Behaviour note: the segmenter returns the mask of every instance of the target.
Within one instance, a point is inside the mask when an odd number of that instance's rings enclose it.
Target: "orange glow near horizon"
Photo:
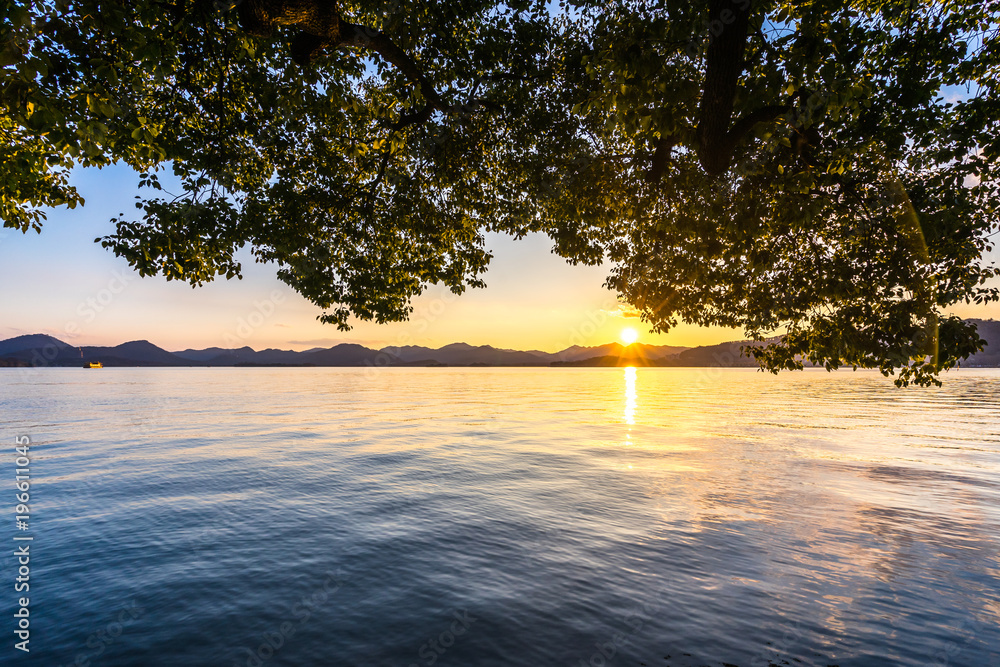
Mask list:
[[[625,346],[629,346],[633,343],[637,342],[639,338],[639,334],[637,330],[628,326],[620,331],[620,339]]]

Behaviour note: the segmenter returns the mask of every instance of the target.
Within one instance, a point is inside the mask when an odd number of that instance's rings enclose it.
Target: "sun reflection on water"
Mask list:
[[[626,423],[630,425],[635,425],[635,420],[636,404],[637,400],[636,383],[637,372],[635,367],[627,367],[624,369],[625,375],[625,399],[624,418]]]

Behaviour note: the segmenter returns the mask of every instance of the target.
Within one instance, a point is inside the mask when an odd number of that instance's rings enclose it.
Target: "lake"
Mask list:
[[[680,667],[1000,665],[1000,370],[963,370],[946,374],[943,389],[897,389],[878,373],[807,371],[776,376],[743,369],[316,368],[0,369],[0,403],[7,452],[0,482],[7,490],[2,590],[7,619],[0,659],[4,664],[294,666],[638,665]],[[30,655],[14,650],[15,576],[14,537],[30,535]],[[30,530],[14,530],[15,436],[30,437]]]

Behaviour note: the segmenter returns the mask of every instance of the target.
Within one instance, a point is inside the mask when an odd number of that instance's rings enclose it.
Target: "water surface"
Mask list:
[[[951,665],[1000,666],[1000,371],[970,370],[949,373],[943,389],[898,390],[878,374],[812,371],[776,376],[739,369],[109,369],[0,369],[0,404],[10,456],[0,472],[12,494],[15,435],[32,438],[31,656],[16,653],[9,614],[0,660],[43,665],[547,666],[658,665],[665,667],[804,665],[849,667]],[[3,605],[14,609],[12,549],[3,549]],[[4,538],[10,546],[15,533],[10,515]]]

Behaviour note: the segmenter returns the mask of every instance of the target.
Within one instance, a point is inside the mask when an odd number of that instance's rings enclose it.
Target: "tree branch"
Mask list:
[[[425,99],[432,106],[443,111],[447,110],[447,106],[443,102],[439,94],[417,65],[408,54],[383,33],[375,29],[345,22],[341,22],[340,38],[336,48],[354,47],[372,50],[379,54],[385,61],[393,65],[406,77],[418,85]]]
[[[414,60],[387,35],[376,29],[347,22],[342,19],[337,2],[330,0],[244,0],[238,8],[241,27],[250,34],[266,36],[271,34],[277,26],[294,26],[301,30],[292,40],[291,49],[293,60],[300,65],[309,65],[322,50],[354,47],[374,51],[418,86],[428,105],[443,111],[448,110],[441,97]]]
[[[739,141],[755,127],[759,123],[771,121],[793,108],[789,105],[767,105],[750,112],[748,112],[738,119],[729,132],[727,138],[731,145],[729,149],[731,157],[734,150]]]
[[[676,143],[676,139],[671,135],[662,135],[656,143],[649,170],[646,175],[647,182],[652,183],[657,183],[661,179],[667,165],[671,151]]]

